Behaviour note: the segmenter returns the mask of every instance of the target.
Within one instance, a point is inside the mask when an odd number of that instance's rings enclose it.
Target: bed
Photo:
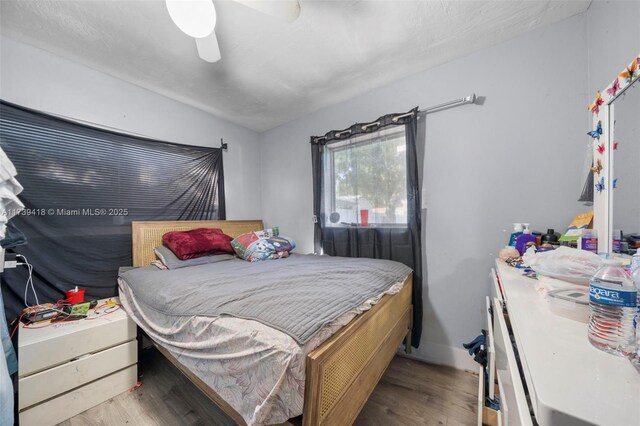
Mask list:
[[[239,424],[266,424],[286,420],[281,417],[302,414],[302,425],[352,424],[403,341],[410,348],[412,275],[408,274],[401,282],[394,283],[389,289],[323,327],[313,338],[300,345],[281,332],[266,325],[239,318],[217,318],[214,326],[203,317],[184,318],[178,327],[156,313],[146,312],[125,282],[120,282],[121,299],[125,308],[142,329],[149,334],[158,350],[183,373],[220,408]],[[164,337],[193,326],[200,327],[190,333],[200,335],[198,345],[207,344],[213,340],[204,330],[214,330],[215,337],[225,342],[238,340],[238,336],[250,330],[251,348],[245,348],[242,358],[257,370],[270,369],[269,358],[288,365],[286,372],[277,372],[277,383],[265,385],[261,377],[234,377],[226,384],[224,374],[217,374],[213,379],[202,375],[203,368],[225,366],[226,372],[245,368],[229,355],[211,352],[211,363],[193,362],[180,347],[180,342],[173,342]],[[155,260],[154,248],[162,244],[162,236],[165,232],[198,228],[219,228],[231,236],[263,229],[263,221],[210,221],[132,222],[133,267],[145,267]],[[252,403],[253,393],[264,393],[264,406],[256,407],[254,416],[242,403]],[[157,329],[164,329],[167,334],[154,334],[150,327],[155,323]],[[239,391],[235,385],[239,381],[251,382]],[[214,351],[223,345],[215,345]],[[258,389],[261,385],[267,389]]]

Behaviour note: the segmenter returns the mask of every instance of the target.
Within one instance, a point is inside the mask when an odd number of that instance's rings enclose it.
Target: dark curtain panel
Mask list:
[[[417,348],[421,339],[423,310],[422,299],[421,209],[416,146],[418,108],[405,113],[384,115],[371,123],[358,123],[347,129],[328,132],[325,136],[311,138],[314,191],[315,252],[336,256],[378,258],[398,261],[412,268],[414,272],[412,345]],[[384,172],[398,167],[398,157],[405,163],[401,170],[406,172],[406,181],[390,183]],[[406,198],[395,202],[388,201],[397,195],[400,190],[402,197],[406,191]],[[362,217],[361,210],[366,210],[366,218]]]
[[[0,144],[19,172],[17,178],[25,189],[19,196],[27,208],[10,222],[27,236],[27,244],[15,248],[16,252],[25,256],[34,267],[33,278],[40,303],[63,298],[65,291],[77,286],[85,288],[87,300],[117,295],[116,277],[119,266],[131,266],[131,220],[191,220],[224,219],[225,215],[222,151],[216,148],[207,148],[168,143],[125,135],[68,121],[2,102],[0,106]],[[5,270],[0,276],[8,319],[13,318],[24,308],[24,291],[28,275],[25,267]],[[36,303],[30,291],[27,303]]]

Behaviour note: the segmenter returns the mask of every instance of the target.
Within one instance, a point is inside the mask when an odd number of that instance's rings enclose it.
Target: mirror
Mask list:
[[[596,99],[590,107],[593,117],[593,127],[589,133],[593,139],[593,145],[594,215],[594,227],[598,235],[598,252],[611,253],[618,250],[618,245],[612,242],[620,229],[626,238],[629,234],[640,233],[640,200],[638,196],[640,187],[640,85],[640,55],[636,55],[632,61],[602,92],[598,92]]]
[[[617,239],[616,235],[621,231],[625,236],[629,234],[640,234],[640,91],[640,83],[637,79],[633,84],[629,85],[622,95],[616,98],[611,105],[613,123],[613,144],[611,154],[612,191],[610,193],[612,210],[610,214],[612,231],[612,239]],[[622,251],[628,254],[623,243]],[[613,245],[612,250],[617,252],[617,247]]]

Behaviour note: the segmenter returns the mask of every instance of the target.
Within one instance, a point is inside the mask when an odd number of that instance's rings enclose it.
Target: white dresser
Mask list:
[[[105,401],[133,387],[137,381],[137,345],[135,324],[122,308],[100,306],[109,299],[98,301],[98,309],[90,311],[87,319],[57,323],[44,327],[33,325],[29,328],[21,324],[18,339],[19,380],[18,399],[19,419],[22,426],[39,425],[54,425]],[[110,300],[118,302],[117,297]]]
[[[587,340],[587,324],[555,315],[550,311],[547,300],[535,290],[536,281],[522,275],[522,271],[511,267],[500,261],[496,261],[496,269],[491,271],[493,280],[491,302],[487,313],[489,333],[489,359],[493,357],[501,407],[499,413],[483,410],[486,423],[510,426],[538,424],[542,426],[573,425],[640,425],[640,374],[628,360],[605,353],[593,347]]]

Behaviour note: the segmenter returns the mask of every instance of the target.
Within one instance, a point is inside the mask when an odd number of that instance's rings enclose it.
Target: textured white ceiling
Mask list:
[[[4,34],[191,105],[257,131],[267,130],[321,108],[353,97],[401,78],[457,58],[539,27],[582,12],[589,6],[589,0],[555,1],[300,1],[302,13],[297,21],[288,23],[255,11],[232,1],[215,1],[218,17],[216,32],[223,59],[214,65],[203,61],[198,57],[194,40],[181,32],[171,21],[163,1],[101,1],[1,0],[1,30]]]

